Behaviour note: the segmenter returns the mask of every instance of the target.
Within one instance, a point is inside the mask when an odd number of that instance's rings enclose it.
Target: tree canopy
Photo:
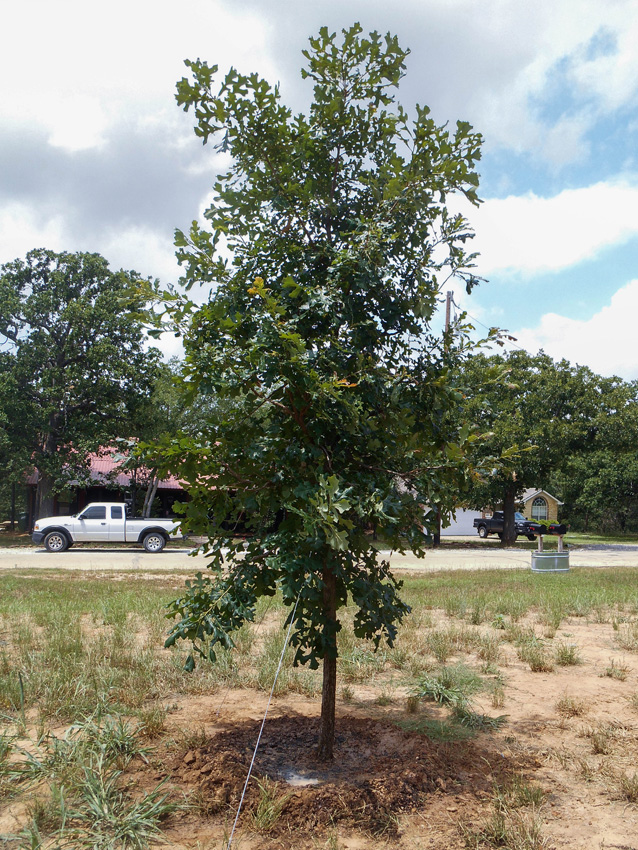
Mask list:
[[[557,362],[543,352],[534,355],[518,350],[506,355],[477,354],[463,365],[463,380],[466,386],[465,416],[483,432],[490,432],[490,439],[477,447],[477,454],[486,451],[497,454],[508,448],[513,448],[509,461],[474,481],[469,500],[475,508],[504,506],[504,540],[511,543],[515,537],[514,520],[515,501],[526,488],[535,487],[549,489],[557,479],[568,480],[567,470],[571,468],[573,475],[579,464],[591,462],[591,452],[605,445],[605,436],[618,428],[618,415],[625,410],[627,403],[626,385],[617,378],[602,378],[586,367],[571,364],[564,360]]]
[[[0,357],[0,408],[6,417],[5,450],[17,476],[30,465],[39,468],[38,501],[39,516],[52,512],[52,494],[84,463],[85,455],[118,436],[135,434],[147,412],[159,355],[156,349],[145,350],[143,328],[124,305],[124,298],[141,281],[137,272],[111,271],[106,260],[98,254],[55,252],[42,249],[29,252],[26,257],[6,264],[0,269],[0,339],[4,344]]]
[[[230,156],[230,169],[216,180],[214,200],[205,214],[210,230],[193,223],[190,233],[177,232],[178,257],[185,268],[185,283],[212,285],[209,300],[200,308],[167,291],[175,320],[191,317],[184,337],[187,381],[220,399],[200,434],[165,443],[164,462],[188,481],[187,527],[207,535],[208,577],[199,576],[172,607],[177,620],[168,641],[192,640],[195,653],[214,660],[217,645],[232,646],[232,632],[253,617],[258,597],[281,591],[290,611],[295,663],[323,664],[321,756],[332,756],[337,642],[342,606],[351,605],[356,636],[391,643],[408,608],[399,597],[400,584],[370,541],[369,529],[374,525],[389,547],[424,554],[429,504],[450,512],[467,473],[466,450],[474,438],[467,427],[450,428],[448,413],[462,401],[450,381],[449,363],[464,356],[467,340],[461,335],[444,343],[430,327],[442,286],[453,275],[473,287],[472,256],[465,250],[472,233],[464,217],[448,212],[447,196],[458,191],[475,204],[481,137],[462,121],[452,130],[434,123],[427,107],[417,105],[413,118],[394,100],[408,54],[393,36],[364,35],[357,24],[338,36],[324,28],[310,43],[302,76],[315,87],[308,115],[294,114],[281,101],[279,89],[257,76],[232,69],[217,83],[217,66],[187,61],[191,76],[178,84],[177,102],[195,115],[195,133]],[[252,532],[245,541],[236,541],[237,525]]]
[[[596,376],[595,407],[586,427],[586,440],[575,446],[552,476],[550,484],[560,495],[565,504],[565,515],[573,527],[600,532],[638,531],[638,464],[635,447],[638,430],[638,382],[626,382],[614,377],[606,378]]]

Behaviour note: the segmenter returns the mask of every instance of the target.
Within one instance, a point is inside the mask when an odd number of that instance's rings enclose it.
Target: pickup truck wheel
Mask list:
[[[527,538],[529,541],[534,542],[536,539],[536,535],[532,534],[528,534],[527,537]]]
[[[69,545],[68,539],[65,534],[61,532],[53,531],[46,535],[44,542],[45,548],[50,552],[56,553],[65,551]]]
[[[487,529],[485,525],[482,525],[478,527],[478,534],[480,538],[485,539],[488,537],[488,533]]]
[[[156,532],[151,532],[144,537],[143,544],[145,551],[152,553],[159,553],[164,547],[166,542],[164,537],[160,534]]]

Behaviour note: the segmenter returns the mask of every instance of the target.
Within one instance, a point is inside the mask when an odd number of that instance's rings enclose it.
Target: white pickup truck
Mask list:
[[[169,539],[182,537],[178,521],[159,519],[127,519],[125,503],[91,503],[77,515],[49,517],[38,519],[35,524],[32,539],[35,544],[43,543],[49,552],[63,552],[75,543],[92,542],[104,543],[115,542],[137,543],[142,545],[147,552],[156,553],[162,550]]]

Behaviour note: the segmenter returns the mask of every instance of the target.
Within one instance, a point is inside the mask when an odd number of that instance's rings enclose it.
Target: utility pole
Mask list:
[[[445,329],[446,338],[444,344],[444,351],[447,351],[448,347],[447,335],[450,327],[451,305],[453,301],[453,291],[447,291],[446,296]],[[441,537],[441,515],[440,506],[436,505],[436,525],[433,537],[433,547],[440,547]]]
[[[453,301],[453,291],[447,291],[446,296],[446,310],[445,325],[445,329],[446,335],[449,330],[450,325],[451,305]],[[445,343],[445,350],[447,350],[447,340]]]

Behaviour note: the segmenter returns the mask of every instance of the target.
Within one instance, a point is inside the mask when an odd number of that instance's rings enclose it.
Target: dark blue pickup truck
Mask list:
[[[491,534],[496,534],[502,538],[503,530],[503,511],[495,511],[491,517],[487,518],[476,518],[472,524],[478,531],[480,538],[486,538]],[[539,524],[526,519],[520,512],[515,512],[515,520],[516,538],[520,535],[526,536],[531,541],[536,539],[535,531],[539,528]]]

